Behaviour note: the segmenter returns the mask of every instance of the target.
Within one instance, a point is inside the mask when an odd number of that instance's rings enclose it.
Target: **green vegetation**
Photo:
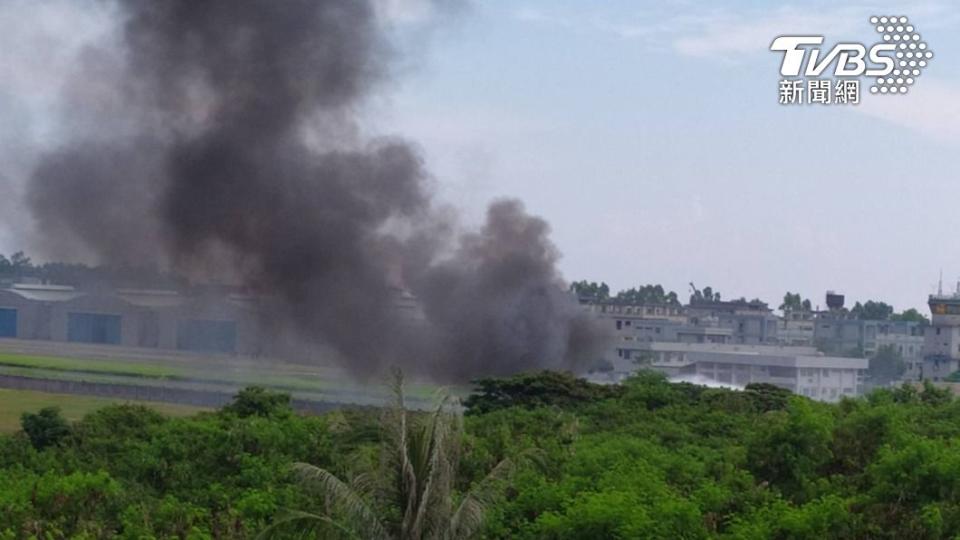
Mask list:
[[[569,290],[583,298],[587,298],[593,301],[608,301],[610,297],[610,287],[604,282],[590,282],[584,280],[570,283]]]
[[[107,360],[72,358],[39,356],[10,353],[0,353],[0,366],[20,367],[58,371],[70,371],[79,373],[108,374],[150,378],[170,379],[182,376],[181,371],[171,367],[146,363],[140,363],[127,360]]]
[[[881,301],[868,300],[864,303],[856,302],[849,312],[851,318],[863,320],[894,321],[916,322],[925,325],[931,324],[929,319],[914,308],[907,309],[900,313],[895,313],[893,306]]]
[[[30,441],[33,447],[39,450],[59,444],[70,434],[70,428],[66,420],[61,416],[59,407],[45,407],[37,413],[23,413],[21,417],[21,423],[23,431]]]
[[[863,320],[889,320],[894,312],[894,308],[884,302],[879,302],[870,300],[862,304],[858,301],[850,310],[850,314],[852,318]]]
[[[639,287],[620,291],[613,300],[618,303],[629,304],[666,304],[675,306],[679,306],[680,302],[677,293],[673,291],[667,292],[660,284],[654,285],[647,284]]]
[[[716,292],[709,286],[704,287],[703,289],[698,289],[691,281],[690,285],[692,293],[689,299],[689,304],[695,304],[715,302],[721,302],[721,293],[717,291]]]
[[[267,530],[283,538],[355,538],[359,537],[450,538],[456,509],[482,502],[472,514],[478,537],[533,539],[656,538],[781,539],[824,538],[934,539],[960,536],[960,402],[933,385],[876,390],[864,398],[832,404],[814,402],[769,385],[752,385],[742,392],[666,382],[660,375],[642,372],[619,386],[596,386],[554,372],[480,381],[463,418],[450,400],[431,411],[410,412],[401,403],[386,409],[345,410],[309,418],[292,413],[285,396],[250,388],[223,410],[174,419],[136,405],[109,406],[65,426],[52,411],[24,417],[25,432],[0,437],[0,538],[252,538]],[[305,524],[310,520],[324,524],[312,532]],[[499,474],[509,462],[513,475]]]
[[[405,405],[402,376],[396,371],[393,384],[394,403],[384,411],[381,421],[382,444],[378,469],[354,478],[351,486],[327,470],[307,463],[298,463],[294,466],[300,485],[321,495],[319,510],[290,512],[267,529],[267,535],[288,537],[307,533],[344,535],[357,538],[415,540],[424,538],[465,539],[475,536],[484,523],[484,516],[489,507],[502,498],[504,482],[514,471],[514,461],[508,458],[501,461],[483,478],[455,501],[454,497],[460,458],[463,451],[463,419],[457,401],[448,394],[442,394],[435,409],[425,414],[408,411]]]
[[[665,304],[679,306],[680,302],[677,293],[673,291],[666,291],[662,285],[647,284],[619,291],[615,296],[611,297],[609,286],[603,282],[598,283],[584,280],[570,283],[569,290],[581,298],[601,302],[610,302],[622,304]]]
[[[35,412],[48,407],[58,407],[68,421],[78,421],[86,415],[99,409],[125,402],[114,399],[23,390],[0,389],[0,433],[13,433],[21,429],[21,417],[23,413]],[[185,416],[195,414],[205,409],[199,407],[162,403],[126,402],[146,405],[166,415],[175,416]]]
[[[234,358],[224,359],[208,358],[201,362],[176,358],[148,358],[133,360],[118,358],[108,359],[46,356],[6,352],[0,352],[0,374],[55,380],[96,382],[123,385],[201,388],[222,391],[255,384],[275,390],[295,393],[297,397],[318,400],[353,402],[359,397],[366,397],[368,402],[378,402],[387,395],[380,386],[367,386],[338,380],[343,376],[337,372],[314,366],[306,366],[277,361],[265,361],[243,364]],[[428,404],[437,389],[436,385],[427,383],[410,384],[406,393],[413,399]],[[467,396],[468,387],[452,387],[451,392],[458,396]]]
[[[785,294],[782,302],[778,309],[785,312],[788,311],[806,311],[808,312],[812,310],[812,302],[808,299],[803,299],[799,293],[792,293],[788,291]]]
[[[45,283],[54,283],[62,285],[69,285],[86,289],[108,286],[119,288],[134,288],[157,289],[182,287],[188,283],[186,277],[160,271],[152,267],[110,266],[98,266],[94,267],[76,263],[50,262],[36,265],[24,252],[20,251],[7,256],[0,254],[0,280],[30,277]]]
[[[930,321],[926,316],[914,308],[910,308],[898,314],[891,315],[890,320],[895,321],[917,322],[925,325],[929,325]]]

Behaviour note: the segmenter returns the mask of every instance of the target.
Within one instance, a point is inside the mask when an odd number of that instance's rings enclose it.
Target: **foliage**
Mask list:
[[[924,326],[928,326],[930,322],[929,318],[914,308],[910,308],[898,314],[894,314],[890,316],[890,320],[894,321],[917,322]]]
[[[584,280],[570,283],[569,290],[574,293],[583,300],[596,301],[605,301],[610,299],[610,290],[608,285],[603,282],[590,282]]]
[[[785,409],[792,394],[790,391],[768,383],[750,383],[745,386],[744,393],[751,401],[755,409],[760,413]]]
[[[620,291],[613,299],[614,302],[624,304],[664,304],[668,305],[679,306],[680,302],[677,293],[673,291],[666,292],[664,288],[659,284],[655,285],[647,284],[639,287]]]
[[[23,413],[21,417],[21,426],[34,448],[40,450],[57,444],[70,434],[70,427],[62,416],[58,407],[45,407],[37,413]]]
[[[693,283],[690,283],[692,293],[689,299],[689,304],[697,304],[702,303],[717,302],[721,301],[721,294],[718,292],[714,292],[710,286],[707,286],[702,289],[697,289]]]
[[[578,403],[585,403],[617,396],[622,389],[616,386],[590,383],[567,372],[541,371],[533,373],[525,373],[506,378],[486,378],[473,381],[476,391],[464,401],[469,414],[480,414],[504,408],[520,406],[528,408],[550,406],[568,407]]]
[[[234,397],[234,401],[223,408],[224,412],[235,414],[242,418],[253,416],[267,417],[292,414],[289,394],[270,391],[262,387],[252,386],[242,390]]]
[[[362,527],[378,522],[386,536],[450,536],[452,516],[482,485],[490,488],[477,536],[491,539],[650,538],[724,539],[955,538],[960,536],[960,405],[946,389],[930,384],[880,388],[863,397],[830,404],[815,402],[769,385],[751,385],[743,391],[671,383],[655,372],[641,372],[617,386],[586,385],[567,375],[533,374],[480,382],[468,415],[461,418],[453,402],[419,413],[397,404],[384,411],[346,409],[321,416],[300,416],[281,407],[241,416],[237,402],[221,411],[171,419],[141,406],[113,406],[88,415],[56,443],[36,449],[26,433],[0,437],[0,538],[252,538],[269,526],[289,518],[283,537],[339,538],[362,530],[359,537],[375,537],[375,529]],[[484,481],[503,462],[516,464],[510,483]],[[307,515],[329,519],[324,530],[311,532],[303,524]],[[539,467],[522,460],[535,448]]]
[[[184,276],[180,276],[151,267],[127,266],[90,266],[78,263],[50,262],[38,264],[23,252],[19,251],[7,257],[0,253],[0,280],[11,279],[34,278],[46,283],[75,286],[84,289],[95,289],[103,287],[126,288],[180,288],[187,285],[188,281]]]
[[[783,311],[812,311],[812,306],[810,299],[803,299],[799,293],[792,293],[788,291],[785,293],[782,304],[777,308]]]
[[[883,302],[879,302],[870,300],[863,304],[857,301],[850,311],[850,317],[861,320],[889,320],[894,311],[893,307]]]
[[[384,438],[379,468],[374,476],[356,477],[352,486],[325,469],[305,463],[296,464],[295,469],[302,485],[321,495],[323,504],[315,511],[294,511],[267,530],[267,537],[290,529],[299,534],[308,531],[346,537],[415,540],[430,538],[463,539],[472,537],[484,523],[484,514],[498,498],[502,483],[515,467],[510,459],[501,460],[491,472],[455,501],[455,486],[463,442],[463,421],[457,400],[442,394],[434,411],[417,415],[406,409],[402,378],[398,370],[394,376],[394,404],[383,412],[382,431]]]
[[[569,290],[577,295],[581,301],[598,302],[605,302],[609,301],[620,304],[662,304],[679,306],[680,302],[677,293],[673,291],[667,292],[662,285],[647,284],[619,291],[615,296],[611,297],[609,286],[603,282],[598,283],[581,280],[570,284]]]

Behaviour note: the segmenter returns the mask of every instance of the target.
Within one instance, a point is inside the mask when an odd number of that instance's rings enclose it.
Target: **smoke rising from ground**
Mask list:
[[[442,378],[462,379],[482,374],[505,373],[540,367],[575,368],[593,354],[597,333],[563,290],[547,223],[526,213],[519,201],[495,201],[480,231],[459,233],[432,201],[427,172],[413,147],[399,139],[357,140],[356,113],[389,76],[394,55],[372,2],[355,0],[218,1],[174,0],[161,2],[119,1],[118,19],[122,20],[122,57],[88,50],[81,71],[68,85],[94,89],[105,85],[112,101],[102,122],[80,123],[66,144],[42,157],[29,182],[27,198],[38,228],[49,249],[65,254],[79,244],[106,264],[154,264],[213,279],[235,280],[273,299],[272,315],[293,327],[302,338],[332,346],[354,374],[369,375],[392,363]],[[397,286],[408,287],[422,303],[426,322],[412,324],[395,307]]]

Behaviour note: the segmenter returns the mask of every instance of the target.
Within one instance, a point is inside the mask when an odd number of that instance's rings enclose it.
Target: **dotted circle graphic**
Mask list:
[[[874,94],[905,94],[920,75],[922,70],[928,65],[927,61],[933,58],[933,52],[928,49],[928,45],[921,41],[921,36],[906,16],[871,16],[869,21],[880,35],[882,40],[877,43],[892,43],[896,45],[895,62],[895,68],[887,78],[881,77],[876,78],[875,85],[870,87],[870,92]]]

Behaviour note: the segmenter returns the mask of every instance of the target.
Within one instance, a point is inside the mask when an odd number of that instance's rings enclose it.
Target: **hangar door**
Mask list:
[[[113,315],[89,313],[68,313],[68,341],[75,342],[102,344],[121,344],[121,316]]]
[[[4,308],[0,308],[0,338],[13,338],[17,337],[17,333],[18,313],[16,309]]]
[[[233,353],[236,349],[236,343],[237,333],[235,321],[203,320],[192,319],[178,322],[177,348],[181,350],[204,352]]]

